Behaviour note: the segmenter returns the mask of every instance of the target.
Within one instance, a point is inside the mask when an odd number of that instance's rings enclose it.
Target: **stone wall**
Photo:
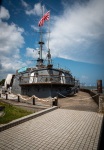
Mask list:
[[[104,113],[104,94],[103,96],[99,96],[99,112],[100,112]]]
[[[90,94],[90,95],[94,100],[97,104],[98,106],[99,104],[99,98],[100,94],[95,91],[94,91],[87,89],[82,88],[82,89],[79,90],[85,92],[86,92]]]
[[[104,94],[97,93],[97,91],[89,90],[90,89],[86,89],[82,88],[84,89],[80,89],[80,91],[86,92],[90,94],[91,98],[92,97],[99,107],[99,112],[103,112],[104,114]]]

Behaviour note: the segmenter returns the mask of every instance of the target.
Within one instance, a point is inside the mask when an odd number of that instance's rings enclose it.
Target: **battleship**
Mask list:
[[[75,79],[75,76],[74,78],[69,70],[68,70],[57,67],[54,67],[53,63],[52,62],[50,48],[48,48],[47,53],[47,63],[45,64],[42,56],[43,48],[44,43],[42,37],[42,30],[40,33],[40,37],[38,54],[39,55],[37,59],[36,66],[34,67],[24,67],[17,70],[16,71],[15,75],[8,75],[6,80],[5,81],[5,87],[8,88],[6,89],[11,88],[12,93],[17,94],[25,95],[30,96],[34,95],[40,98],[53,97],[57,96],[62,97],[64,97],[72,95],[78,92],[79,86],[79,81]],[[49,19],[49,16],[46,19],[46,13],[43,17],[43,21],[42,18],[39,23],[40,23],[39,26],[43,25],[44,21]],[[49,15],[49,13],[47,14]],[[45,15],[45,19],[44,17]]]

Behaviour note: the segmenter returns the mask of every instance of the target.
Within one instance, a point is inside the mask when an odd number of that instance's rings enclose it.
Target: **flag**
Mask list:
[[[43,26],[44,22],[44,21],[48,21],[50,17],[50,11],[48,11],[41,19],[38,24],[39,28],[41,26]]]

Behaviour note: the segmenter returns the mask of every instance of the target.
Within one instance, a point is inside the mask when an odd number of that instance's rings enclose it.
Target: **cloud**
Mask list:
[[[4,8],[6,7],[1,6],[0,9],[0,19],[9,19],[10,17],[9,11],[6,9]]]
[[[39,59],[39,54],[38,53],[39,49],[38,48],[36,49],[32,49],[34,48],[27,47],[26,50],[26,56],[31,57],[37,60],[38,57]],[[45,59],[46,59],[46,51],[43,51],[42,54],[42,58]]]
[[[79,61],[93,63],[103,63],[104,49],[103,51],[104,45],[101,43],[104,43],[104,25],[103,27],[104,21],[104,1],[102,0],[91,0],[85,3],[75,3],[72,5],[67,5],[67,7],[64,7],[64,11],[62,15],[60,17],[56,16],[54,18],[55,20],[51,22],[53,23],[51,26],[51,32],[50,47],[52,50],[52,55],[55,57],[59,56],[57,57]]]
[[[27,47],[26,50],[26,54],[28,57],[37,58],[38,58],[38,51],[37,51],[32,48]]]
[[[9,73],[14,72],[14,74],[17,67],[17,69],[24,65],[25,64],[21,61],[19,61],[20,59],[20,49],[23,45],[24,43],[24,39],[22,35],[24,33],[24,29],[20,27],[13,23],[11,24],[6,23],[8,22],[3,22],[3,20],[1,20],[0,23],[0,67],[1,65],[0,70],[0,78],[4,78],[4,75],[5,77],[7,73]],[[1,14],[6,14],[1,16],[4,16],[2,17],[3,19],[6,18],[6,19],[10,17],[9,13],[7,9],[5,8],[1,9]],[[4,11],[5,9],[5,12],[8,12],[8,13],[4,13]],[[9,17],[7,17],[8,15]]]
[[[0,41],[0,52],[2,53],[2,57],[4,54],[5,56],[8,55],[14,54],[18,53],[19,49],[20,48],[21,48],[24,43],[24,39],[22,35],[22,34],[24,30],[16,25],[14,24],[10,24],[9,26],[9,24],[5,22],[1,22],[0,25],[0,34],[1,32]]]
[[[0,71],[2,68],[2,64],[0,60]]]
[[[42,4],[38,3],[36,4],[35,4],[33,9],[27,10],[25,11],[27,15],[36,15],[41,16],[42,12],[41,5]]]
[[[22,6],[26,8],[29,8],[29,4],[28,4],[23,0],[21,0]]]
[[[16,70],[25,66],[27,66],[27,64],[25,62],[21,61],[20,56],[18,59],[13,56],[15,55],[12,55],[11,58],[6,56],[3,56],[2,59],[2,68],[0,70],[0,79],[5,78],[6,78],[7,74],[12,73],[10,74],[15,74]]]
[[[23,0],[21,0],[22,6],[25,7],[25,13],[28,15],[34,15],[41,16],[42,14],[42,8],[41,3],[37,3],[33,5],[35,6],[32,8],[31,9],[30,5]]]
[[[33,31],[38,31],[39,33],[39,27],[37,27],[33,25],[31,25],[31,28],[35,30]]]

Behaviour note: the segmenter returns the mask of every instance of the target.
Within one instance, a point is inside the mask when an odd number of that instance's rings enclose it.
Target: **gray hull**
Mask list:
[[[21,93],[22,95],[26,95],[30,96],[34,95],[40,98],[52,97],[56,97],[56,96],[60,97],[69,96],[72,92],[72,88],[67,85],[55,84],[34,84],[36,85],[32,84],[30,85],[21,85]]]
[[[14,79],[12,87],[12,92],[16,94],[20,94],[25,95],[32,96],[34,95],[40,98],[53,97],[59,96],[60,97],[70,96],[73,92],[73,94],[77,92],[76,91],[78,87],[78,85],[76,85],[76,81],[75,80],[69,72],[65,70],[50,68],[52,69],[46,68],[42,68],[40,69],[35,69],[32,71],[25,72],[19,73],[17,73]]]

